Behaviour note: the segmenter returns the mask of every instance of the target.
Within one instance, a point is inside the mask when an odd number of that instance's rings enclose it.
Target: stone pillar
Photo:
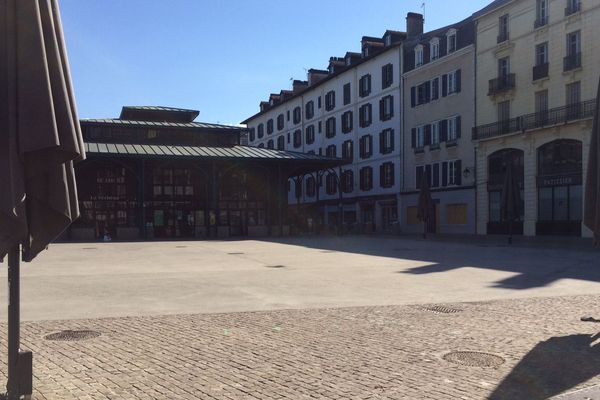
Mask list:
[[[536,181],[537,177],[537,156],[534,141],[530,140],[526,142],[526,148],[523,149],[524,153],[524,191],[523,195],[524,203],[524,224],[523,229],[524,236],[536,236],[537,206],[537,185]]]
[[[489,203],[487,183],[488,178],[487,163],[487,157],[488,155],[485,146],[479,145],[477,149],[476,164],[477,171],[476,186],[476,193],[477,205],[476,214],[477,234],[482,235],[487,235],[487,224],[489,220]]]

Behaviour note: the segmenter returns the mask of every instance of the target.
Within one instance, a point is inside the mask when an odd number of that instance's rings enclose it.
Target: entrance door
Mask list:
[[[230,210],[229,214],[230,232],[230,236],[245,236],[245,228],[246,212],[242,210]]]
[[[397,227],[398,222],[397,205],[395,204],[389,204],[385,205],[382,205],[381,211],[382,215],[382,219],[383,229],[386,232],[394,232]]]

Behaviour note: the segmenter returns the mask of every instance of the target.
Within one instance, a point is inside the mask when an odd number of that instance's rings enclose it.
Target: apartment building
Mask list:
[[[244,121],[249,130],[248,143],[252,146],[282,149],[343,158],[347,163],[342,167],[299,176],[289,183],[289,208],[297,213],[297,225],[308,221],[333,227],[343,224],[361,231],[389,231],[398,229],[399,196],[401,185],[401,109],[402,43],[408,33],[387,30],[382,37],[362,37],[360,53],[349,52],[343,57],[331,57],[327,70],[309,69],[307,81],[294,81],[293,90],[271,95],[268,102],[261,102],[260,112]],[[422,17],[409,14],[407,19],[409,34],[423,32]]]
[[[402,232],[422,232],[424,228],[417,218],[417,206],[422,176],[426,174],[435,206],[435,211],[426,228],[429,233],[475,233],[475,164],[473,146],[470,133],[474,123],[474,23],[469,18],[461,22],[410,38],[404,44],[404,67],[403,82],[404,94],[403,147],[402,168],[404,175],[402,182]]]
[[[596,88],[600,71],[600,51],[597,46],[600,35],[600,3],[596,0],[498,0],[474,15],[476,34],[476,124],[472,134],[476,149],[477,173],[477,233],[482,234],[506,233],[509,226],[501,221],[500,209],[502,185],[507,164],[512,164],[521,190],[521,219],[513,227],[514,231],[528,235],[564,235],[589,236],[590,232],[582,225],[583,195]]]

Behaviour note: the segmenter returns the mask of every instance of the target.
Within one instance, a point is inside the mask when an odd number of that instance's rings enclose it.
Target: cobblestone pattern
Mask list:
[[[592,337],[600,326],[578,321],[581,315],[598,310],[599,296],[567,297],[443,305],[464,311],[452,314],[434,313],[419,306],[403,306],[147,317],[23,323],[22,346],[34,352],[34,399],[368,399],[543,399],[562,391],[599,384],[600,358],[597,346],[591,347]],[[493,353],[505,359],[505,363],[496,368],[467,367],[446,362],[442,355],[457,350]],[[65,329],[102,331],[101,337],[85,341],[58,342],[44,340],[45,335]],[[1,377],[4,383],[6,364],[6,325],[1,325]]]

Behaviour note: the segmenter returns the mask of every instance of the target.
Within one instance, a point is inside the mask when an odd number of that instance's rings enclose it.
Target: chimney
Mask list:
[[[339,71],[345,66],[345,62],[344,58],[340,57],[330,57],[328,70],[330,74],[333,74]]]
[[[311,86],[315,84],[324,78],[326,78],[328,74],[328,71],[324,70],[313,69],[309,69],[308,72],[307,76],[308,80],[308,85]]]
[[[424,30],[424,19],[422,14],[415,13],[409,12],[406,17],[407,23],[407,36],[412,37],[417,36],[423,34]]]
[[[292,84],[292,90],[294,94],[296,94],[308,87],[308,81],[294,80]]]
[[[269,102],[263,101],[261,102],[260,103],[260,111],[262,112],[266,111],[269,107]]]

